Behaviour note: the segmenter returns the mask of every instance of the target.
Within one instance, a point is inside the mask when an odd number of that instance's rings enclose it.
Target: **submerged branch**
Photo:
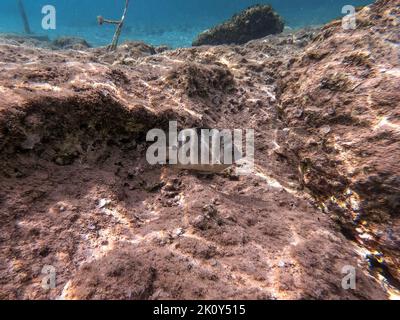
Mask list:
[[[24,29],[26,34],[32,34],[29,23],[24,6],[22,0],[17,0],[18,9],[24,24]]]
[[[97,18],[99,25],[103,25],[104,23],[113,24],[117,25],[117,28],[113,37],[113,39],[111,45],[109,46],[109,50],[112,51],[116,50],[119,40],[120,34],[121,34],[124,23],[126,16],[129,4],[129,0],[125,0],[125,5],[123,13],[121,20],[118,21],[114,20],[106,19],[101,16],[98,16]]]

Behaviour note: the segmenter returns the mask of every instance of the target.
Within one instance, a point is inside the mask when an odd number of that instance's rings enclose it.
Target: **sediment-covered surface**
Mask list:
[[[388,299],[399,289],[399,136],[399,1],[380,1],[359,13],[359,27],[345,32],[338,21],[321,28],[268,37],[239,46],[198,47],[157,53],[157,49],[140,43],[123,44],[114,54],[103,49],[50,50],[46,45],[2,42],[0,54],[0,298],[23,299],[65,298],[99,299],[238,299]],[[256,171],[251,175],[239,177],[229,172],[207,176],[166,166],[152,167],[145,160],[147,130],[155,127],[167,129],[170,120],[177,120],[181,128],[199,127],[256,129]],[[357,272],[356,290],[343,290],[343,266],[354,266]],[[42,267],[54,266],[56,273],[56,289],[42,289]]]

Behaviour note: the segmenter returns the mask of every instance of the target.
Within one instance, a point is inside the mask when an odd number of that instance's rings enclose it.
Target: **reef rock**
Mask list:
[[[243,44],[251,40],[261,38],[271,34],[277,34],[282,32],[284,28],[284,23],[281,17],[274,11],[270,5],[257,5],[251,7],[236,15],[224,23],[202,33],[193,41],[193,46],[208,45],[235,44]]]

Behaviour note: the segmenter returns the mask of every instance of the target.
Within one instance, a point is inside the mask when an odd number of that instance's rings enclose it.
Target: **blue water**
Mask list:
[[[344,5],[350,4],[356,6],[369,4],[374,1],[368,0],[272,0],[267,1],[259,0],[131,0],[125,29],[122,35],[122,40],[139,40],[156,45],[164,44],[173,47],[185,47],[190,46],[193,39],[198,33],[230,17],[235,13],[251,5],[259,3],[266,4],[272,4],[276,11],[284,17],[287,26],[295,29],[309,25],[317,25],[325,23],[334,18],[342,16],[341,10]],[[98,26],[95,18],[99,15],[112,19],[120,18],[125,0],[23,0],[30,22],[32,31],[40,35],[47,35],[51,38],[67,35],[83,37],[94,46],[105,45],[110,43],[114,30],[112,26]],[[0,0],[0,32],[10,32],[23,33],[23,25],[17,9],[16,0]],[[57,11],[57,30],[43,30],[40,25],[43,16],[41,12],[43,5],[54,5]]]

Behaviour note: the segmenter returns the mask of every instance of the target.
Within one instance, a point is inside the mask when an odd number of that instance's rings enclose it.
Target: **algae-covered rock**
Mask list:
[[[251,7],[236,15],[224,23],[202,33],[201,33],[193,43],[193,46],[208,45],[233,44],[243,44],[251,40],[261,38],[271,34],[277,34],[282,32],[284,28],[284,23],[281,17],[274,11],[270,5],[257,5]]]

